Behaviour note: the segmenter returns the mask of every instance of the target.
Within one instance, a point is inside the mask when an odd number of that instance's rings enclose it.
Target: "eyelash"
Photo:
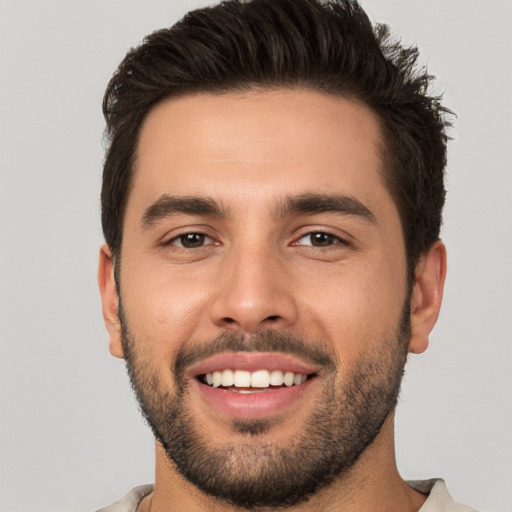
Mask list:
[[[349,246],[350,244],[347,240],[328,231],[320,230],[313,230],[306,232],[292,242],[291,246],[297,246],[310,247],[317,250],[329,250],[338,245]],[[220,245],[219,243],[214,241],[212,237],[205,233],[200,231],[191,231],[175,236],[162,244],[165,246],[173,246],[190,251],[203,248],[212,245]],[[199,245],[195,247],[187,247],[183,242],[186,237],[195,237],[200,237]],[[312,238],[315,235],[328,238],[329,243],[325,246],[315,245]],[[299,241],[310,236],[311,243],[307,244],[300,244]],[[211,240],[211,243],[204,243],[205,239]]]
[[[345,246],[349,246],[350,244],[347,240],[335,234],[328,231],[320,230],[312,230],[314,231],[309,231],[300,236],[292,245],[300,245],[313,248],[317,250],[329,250],[338,245]],[[327,237],[331,243],[325,246],[318,245],[314,246],[312,237],[316,235],[320,235],[322,237]],[[299,244],[298,242],[303,239],[309,237],[311,242],[312,243],[306,244]]]
[[[207,234],[199,231],[191,231],[193,232],[188,232],[180,234],[174,237],[167,241],[162,245],[169,246],[173,245],[181,249],[192,250],[199,249],[207,245],[211,245],[213,244],[206,244],[202,243],[202,244],[196,247],[186,247],[183,243],[183,238],[188,237],[197,236],[202,238],[203,243],[205,239],[209,239],[213,241],[213,238]],[[219,245],[219,244],[214,242],[213,245]],[[175,242],[179,241],[180,243],[179,245]]]

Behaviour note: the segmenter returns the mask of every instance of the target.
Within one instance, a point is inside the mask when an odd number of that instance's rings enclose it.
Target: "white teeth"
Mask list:
[[[294,383],[294,373],[292,372],[286,372],[284,375],[284,384],[289,387],[293,385]]]
[[[274,370],[270,372],[267,370],[259,370],[252,372],[241,370],[235,370],[228,369],[221,371],[216,371],[206,374],[205,379],[207,384],[214,387],[233,387],[240,388],[267,388],[270,386],[280,386],[284,385],[288,387],[301,384],[307,380],[307,375],[290,372],[284,372],[280,370]]]
[[[234,383],[234,375],[232,371],[230,370],[224,370],[222,373],[222,386],[227,387],[232,386]]]
[[[251,378],[251,387],[260,388],[264,388],[269,387],[270,381],[270,373],[266,370],[259,370],[252,373]]]
[[[213,387],[217,387],[221,386],[222,382],[222,373],[218,371],[214,371],[213,373],[212,384],[213,382]]]
[[[284,376],[282,371],[278,370],[275,370],[270,373],[270,385],[277,386],[282,386],[284,382]]]
[[[250,387],[251,385],[251,373],[247,371],[237,370],[234,373],[234,386],[237,387]]]
[[[295,374],[294,377],[294,385],[298,385],[306,381],[307,379],[307,375],[301,374]]]

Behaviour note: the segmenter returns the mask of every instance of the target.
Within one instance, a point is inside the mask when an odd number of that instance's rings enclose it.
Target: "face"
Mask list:
[[[208,494],[245,507],[296,503],[350,470],[377,435],[395,405],[409,341],[409,305],[407,296],[405,251],[398,212],[383,182],[377,119],[368,108],[351,101],[314,92],[285,90],[277,91],[195,95],[164,101],[150,112],[141,131],[134,177],[126,209],[119,277],[122,336],[111,344],[113,353],[126,357],[131,379],[147,419],[177,472]]]

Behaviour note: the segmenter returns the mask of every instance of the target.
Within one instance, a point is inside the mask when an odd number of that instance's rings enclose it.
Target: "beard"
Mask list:
[[[164,385],[152,361],[144,357],[143,340],[136,340],[130,333],[121,303],[119,309],[127,370],[142,413],[176,470],[186,479],[205,494],[231,505],[250,510],[268,507],[289,507],[305,501],[324,487],[347,474],[380,432],[383,423],[396,406],[407,356],[410,333],[409,301],[405,302],[400,323],[392,335],[380,341],[376,350],[355,368],[343,370],[340,377],[340,366],[336,354],[319,342],[308,341],[285,333],[270,330],[249,336],[227,332],[208,342],[183,344],[171,369],[175,386]],[[309,416],[298,433],[282,447],[265,440],[265,434],[273,428],[279,429],[278,419],[234,419],[231,423],[232,432],[237,434],[238,443],[228,437],[222,446],[213,446],[208,435],[208,425],[199,422],[190,410],[187,397],[188,383],[184,373],[191,364],[212,355],[227,352],[277,352],[291,354],[322,366],[321,390]]]

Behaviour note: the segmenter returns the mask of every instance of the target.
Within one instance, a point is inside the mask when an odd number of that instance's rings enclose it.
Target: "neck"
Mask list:
[[[332,512],[364,512],[370,510],[381,512],[418,512],[427,497],[409,487],[400,476],[396,465],[394,439],[394,417],[390,414],[377,437],[348,472],[321,490],[305,502],[286,509],[291,512]],[[178,474],[173,465],[168,459],[163,447],[157,442],[156,449],[156,475],[154,492],[141,503],[138,512],[170,512],[175,511],[242,512],[246,510],[228,505],[204,494]],[[263,508],[257,512],[272,512],[273,508]]]

